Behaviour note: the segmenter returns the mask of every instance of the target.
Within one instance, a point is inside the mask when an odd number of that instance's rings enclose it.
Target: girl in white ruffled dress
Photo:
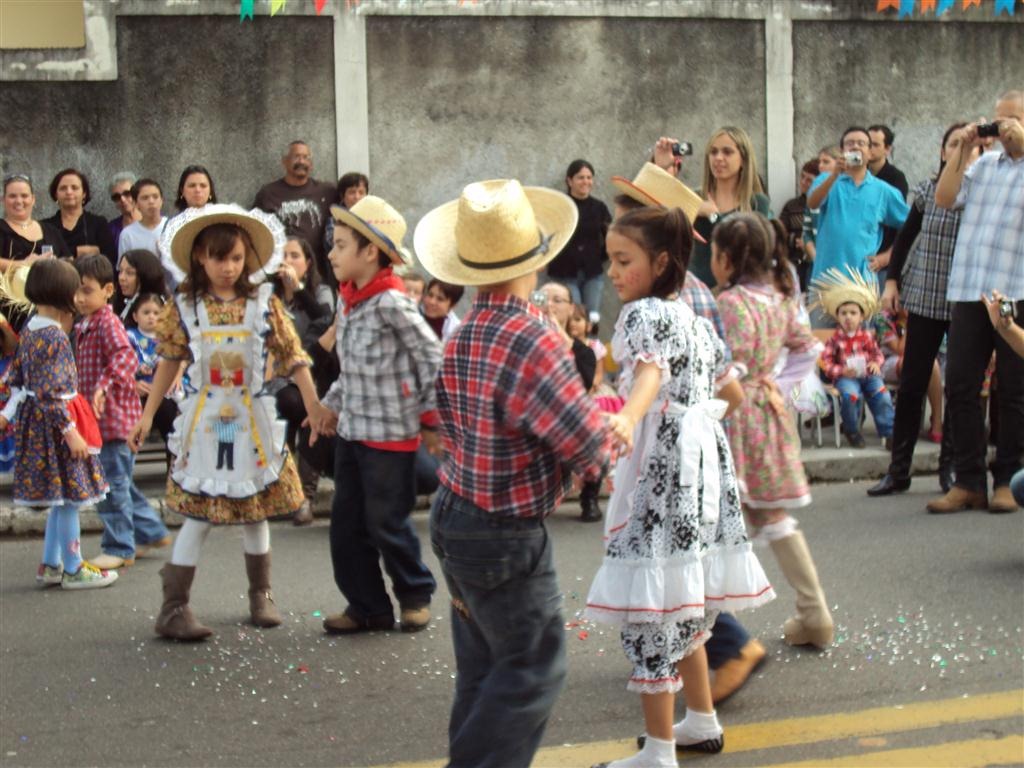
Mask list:
[[[742,399],[742,390],[725,361],[725,348],[709,322],[675,299],[684,279],[693,239],[691,225],[680,209],[642,208],[620,218],[608,233],[609,277],[624,304],[612,341],[612,354],[621,368],[619,388],[627,403],[621,412],[609,417],[611,429],[626,452],[615,467],[615,487],[606,518],[606,554],[588,595],[586,617],[620,626],[624,651],[634,667],[627,688],[641,693],[646,729],[640,753],[609,764],[615,768],[676,765],[676,748],[718,753],[725,744],[712,703],[704,647],[718,611],[747,609],[774,599],[773,591],[747,539],[729,444],[719,420]],[[685,719],[673,725],[675,694],[682,688],[687,707]]]

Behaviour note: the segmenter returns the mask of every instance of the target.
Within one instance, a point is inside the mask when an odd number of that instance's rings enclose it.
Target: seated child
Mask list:
[[[845,275],[836,269],[831,269],[814,284],[818,305],[838,322],[838,327],[826,344],[821,359],[821,366],[827,378],[840,392],[842,429],[852,447],[865,448],[865,441],[860,431],[859,400],[865,398],[874,418],[879,435],[886,441],[892,436],[894,413],[892,401],[881,374],[884,358],[873,333],[866,324],[878,310],[878,290],[869,285],[861,274],[849,268]]]

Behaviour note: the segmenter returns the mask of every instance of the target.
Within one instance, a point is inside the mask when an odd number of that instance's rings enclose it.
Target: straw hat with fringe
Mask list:
[[[411,261],[409,254],[402,244],[407,228],[405,220],[398,211],[383,199],[372,195],[366,195],[349,209],[339,206],[331,206],[330,210],[335,222],[350,227],[364,236],[390,257],[393,264],[397,266],[408,265]]]
[[[577,226],[578,210],[571,198],[560,192],[542,187],[524,187],[516,180],[489,180],[467,184],[459,199],[444,204],[426,214],[417,225],[414,235],[414,245],[417,257],[425,269],[436,278],[456,285],[475,286],[505,282],[538,270],[550,262],[568,242]]]
[[[810,308],[820,308],[835,319],[840,306],[847,303],[854,303],[862,309],[865,319],[869,319],[879,312],[879,297],[877,283],[873,280],[869,282],[862,273],[847,265],[844,271],[834,267],[829,269],[812,283],[812,291],[816,294]]]

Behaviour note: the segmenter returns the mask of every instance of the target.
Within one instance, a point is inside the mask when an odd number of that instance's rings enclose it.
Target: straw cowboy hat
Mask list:
[[[659,206],[667,208],[680,207],[692,225],[695,220],[699,209],[703,201],[700,196],[672,175],[653,163],[646,162],[632,181],[620,176],[612,176],[612,182],[622,193],[646,206]],[[704,241],[700,236],[695,234],[699,240]]]
[[[233,224],[245,230],[251,239],[255,252],[254,256],[247,256],[246,266],[252,283],[258,283],[277,270],[283,258],[283,250],[286,240],[284,227],[275,215],[256,209],[247,211],[236,204],[211,204],[198,208],[188,208],[170,220],[159,240],[159,249],[163,263],[180,279],[189,274],[193,243],[201,231],[211,225],[221,223]]]
[[[364,236],[390,257],[393,264],[400,265],[408,264],[411,260],[407,251],[401,244],[407,230],[406,221],[399,212],[383,199],[372,195],[366,195],[349,209],[339,206],[331,206],[330,210],[335,222],[350,227]]]
[[[834,266],[813,282],[812,287],[815,293],[815,299],[811,306],[820,308],[835,319],[840,306],[847,303],[854,303],[860,307],[866,320],[872,317],[879,311],[879,298],[877,284],[873,279],[869,282],[862,273],[847,265],[844,272]]]
[[[537,187],[523,187],[517,180],[490,180],[468,184],[458,199],[439,206],[424,216],[416,227],[414,238],[416,254],[425,269],[440,280],[458,285],[471,286],[501,283],[538,270],[552,260],[570,239],[577,226],[578,210],[571,198],[558,191]]]

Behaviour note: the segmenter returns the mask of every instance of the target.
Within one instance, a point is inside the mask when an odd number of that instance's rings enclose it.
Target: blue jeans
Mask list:
[[[431,511],[431,540],[452,597],[452,635],[457,668],[455,692],[449,728],[449,765],[455,768],[528,768],[537,749],[553,706],[563,686],[567,671],[561,597],[554,569],[552,546],[543,519],[496,517],[441,486]]]
[[[744,628],[732,614],[719,612],[712,630],[712,635],[705,645],[709,668],[715,670],[731,659],[738,658],[743,647],[751,638]]]
[[[1010,488],[1013,496],[1018,505],[1024,506],[1024,469],[1017,472],[1012,478],[1010,484]]]
[[[841,396],[841,418],[844,431],[848,434],[858,433],[860,429],[859,401],[864,398],[874,418],[880,437],[888,438],[892,436],[894,416],[894,407],[889,393],[882,378],[876,375],[869,375],[858,379],[842,377],[836,381],[836,387]]]
[[[415,453],[376,449],[338,436],[335,448],[335,491],[331,508],[330,545],[335,582],[348,601],[347,613],[356,619],[373,619],[393,616],[393,606],[386,589],[380,565],[381,560],[392,582],[394,594],[402,608],[417,608],[429,605],[436,586],[434,578],[422,560],[419,540],[409,518],[415,502],[414,473]]]
[[[104,527],[100,546],[104,553],[127,559],[134,559],[136,546],[151,544],[166,537],[169,533],[160,516],[134,484],[133,476],[135,455],[124,440],[104,441],[100,454],[100,460],[109,488],[106,498],[96,506]]]
[[[605,276],[602,272],[592,277],[587,277],[584,272],[580,271],[575,278],[560,279],[569,289],[573,302],[585,305],[588,313],[600,313],[601,309],[603,289]]]

